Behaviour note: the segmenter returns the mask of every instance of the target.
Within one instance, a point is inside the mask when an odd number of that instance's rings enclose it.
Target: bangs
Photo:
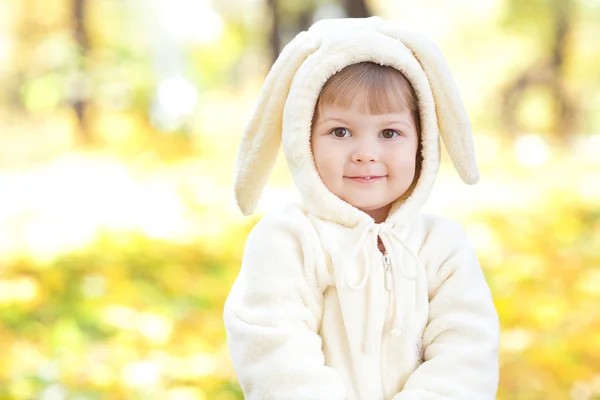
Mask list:
[[[325,105],[349,109],[351,106],[359,90],[363,90],[365,94],[365,108],[360,112],[376,115],[392,113],[408,109],[416,116],[418,112],[417,98],[413,89],[406,77],[399,71],[389,66],[384,66],[370,62],[363,62],[349,65],[331,77],[324,86],[317,101],[316,112],[319,113]]]

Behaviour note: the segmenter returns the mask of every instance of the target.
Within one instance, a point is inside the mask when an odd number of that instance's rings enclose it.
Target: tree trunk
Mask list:
[[[298,32],[305,31],[309,29],[313,22],[313,18],[315,13],[315,9],[314,5],[308,7],[299,15],[298,22]]]
[[[87,0],[73,0],[72,6],[73,24],[73,35],[78,45],[79,75],[73,83],[71,104],[76,114],[79,128],[77,134],[77,138],[80,143],[85,145],[91,143],[91,138],[86,119],[86,109],[88,104],[86,87],[85,62],[89,52],[89,42],[86,30],[85,8],[87,4]]]
[[[277,59],[281,47],[280,32],[280,18],[278,4],[278,0],[267,0],[267,3],[271,11],[272,19],[271,31],[269,37],[269,41],[271,52],[271,58],[273,63]]]
[[[365,2],[365,0],[343,0],[343,4],[346,12],[347,17],[352,18],[363,18],[371,16],[371,15]]]
[[[560,140],[563,144],[567,144],[576,132],[576,122],[577,110],[573,100],[568,94],[566,89],[565,64],[565,54],[568,47],[568,37],[572,28],[572,0],[552,0],[552,16],[554,20],[553,29],[553,36],[549,55],[531,65],[517,77],[513,81],[504,91],[502,97],[502,115],[501,119],[505,127],[513,135],[520,130],[516,116],[517,109],[523,96],[530,87],[536,86],[544,88],[550,92],[552,100],[552,134]]]
[[[554,0],[553,5],[554,17],[555,21],[554,28],[554,44],[551,57],[551,64],[553,71],[553,78],[550,87],[554,101],[554,130],[556,135],[560,138],[563,143],[567,143],[574,134],[574,125],[575,109],[565,89],[565,55],[568,45],[568,37],[572,28],[572,4],[571,0]]]

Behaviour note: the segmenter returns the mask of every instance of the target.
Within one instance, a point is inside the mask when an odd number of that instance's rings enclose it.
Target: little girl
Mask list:
[[[418,214],[432,187],[440,164],[440,135],[457,170],[467,184],[479,180],[469,121],[448,67],[438,48],[426,38],[375,17],[366,19],[321,20],[287,44],[270,71],[240,146],[235,186],[237,203],[245,214],[253,213],[281,144],[302,199],[301,205],[291,205],[282,212],[269,212],[254,228],[247,239],[241,270],[225,304],[224,318],[232,361],[247,400],[424,400],[431,399],[490,400],[496,397],[499,376],[498,365],[499,322],[492,297],[472,246],[458,224],[436,216]]]

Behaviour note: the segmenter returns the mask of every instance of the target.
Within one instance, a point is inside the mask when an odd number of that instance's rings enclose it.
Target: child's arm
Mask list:
[[[451,229],[443,229],[439,242],[454,243],[439,255],[443,260],[436,274],[431,277],[429,289],[430,307],[429,321],[423,335],[424,361],[411,375],[401,392],[394,396],[392,400],[431,400],[454,399],[492,400],[496,398],[499,376],[498,356],[499,330],[498,316],[494,306],[490,290],[486,282],[475,252],[461,228],[455,224],[443,224]]]
[[[320,337],[317,333],[322,318],[322,293],[316,285],[315,261],[311,249],[302,245],[306,235],[302,235],[302,230],[267,216],[254,227],[247,240],[241,270],[226,302],[224,310],[224,319],[232,362],[247,400],[285,399],[340,400],[345,399],[345,386],[337,372],[325,366]]]

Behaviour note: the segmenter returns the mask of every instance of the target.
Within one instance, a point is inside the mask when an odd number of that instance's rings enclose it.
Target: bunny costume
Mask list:
[[[242,138],[236,171],[235,194],[239,206],[245,214],[253,213],[281,145],[303,202],[276,213],[268,213],[253,229],[248,238],[240,272],[225,303],[224,319],[232,361],[247,400],[439,400],[444,399],[495,400],[499,376],[498,358],[499,322],[492,298],[474,250],[459,224],[443,218],[418,213],[431,191],[440,163],[440,137],[461,179],[471,185],[479,178],[468,117],[446,62],[437,46],[421,35],[401,28],[394,23],[374,18],[323,20],[298,35],[286,46],[268,74],[255,109]],[[404,73],[418,97],[423,161],[417,183],[407,199],[395,201],[385,222],[377,224],[370,216],[337,197],[325,187],[316,169],[310,147],[311,121],[320,90],[330,77],[348,65],[365,61],[388,65]],[[385,255],[378,250],[378,237],[386,249]]]

